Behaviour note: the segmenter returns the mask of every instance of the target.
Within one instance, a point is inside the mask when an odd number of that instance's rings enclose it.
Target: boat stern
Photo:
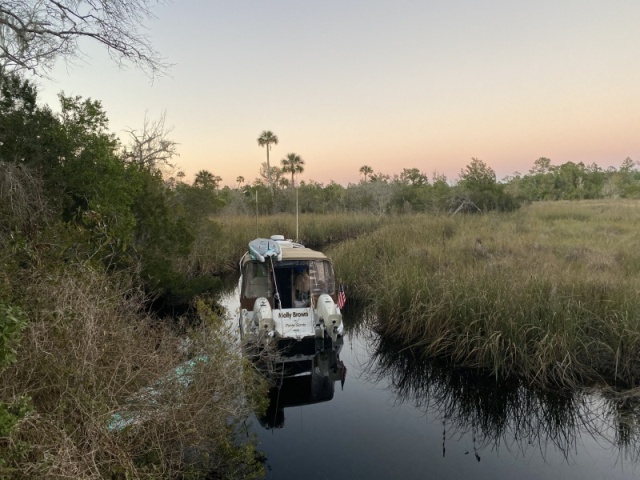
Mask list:
[[[305,338],[317,336],[315,317],[312,308],[293,308],[287,309],[274,310],[274,318],[275,326],[278,338],[301,340]]]

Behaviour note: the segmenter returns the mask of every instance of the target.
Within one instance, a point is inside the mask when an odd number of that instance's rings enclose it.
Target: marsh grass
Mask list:
[[[375,231],[382,223],[381,217],[372,215],[352,214],[318,215],[304,214],[299,217],[299,230],[300,238],[296,239],[296,215],[281,214],[257,218],[248,216],[220,217],[211,220],[211,225],[208,231],[198,237],[194,251],[195,263],[202,265],[205,271],[223,273],[237,270],[239,260],[247,250],[248,242],[258,237],[269,237],[275,234],[282,235],[286,238],[297,240],[306,246],[317,248]]]
[[[372,326],[381,334],[420,351],[424,356],[447,358],[454,365],[486,370],[498,378],[519,377],[530,384],[548,387],[568,387],[606,383],[622,387],[636,386],[640,380],[640,240],[636,225],[640,220],[640,204],[632,202],[557,202],[532,205],[516,213],[445,217],[407,216],[390,220],[373,234],[337,245],[329,251],[351,292],[374,312]]]

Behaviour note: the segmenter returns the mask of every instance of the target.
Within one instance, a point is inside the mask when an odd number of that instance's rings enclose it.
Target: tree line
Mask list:
[[[619,167],[601,168],[596,164],[568,162],[554,166],[546,156],[536,159],[527,174],[518,173],[501,180],[497,179],[494,170],[481,159],[472,158],[455,180],[449,180],[443,175],[435,173],[431,177],[417,168],[405,168],[398,174],[391,175],[375,171],[366,164],[358,170],[362,175],[361,181],[344,186],[333,181],[325,184],[309,180],[302,180],[295,184],[293,175],[302,173],[304,163],[290,164],[291,157],[299,158],[298,154],[290,154],[281,161],[282,167],[263,165],[259,175],[252,183],[245,183],[244,177],[238,177],[234,186],[220,187],[221,178],[217,176],[213,193],[218,201],[213,213],[236,214],[264,214],[294,211],[296,194],[301,213],[365,212],[379,214],[398,214],[415,212],[436,213],[503,211],[512,211],[527,203],[545,200],[569,200],[615,198],[640,198],[640,171],[637,163],[630,158],[624,159]],[[168,181],[174,188],[181,189],[182,180],[173,178]],[[199,176],[209,172],[199,172],[193,185],[197,185]]]

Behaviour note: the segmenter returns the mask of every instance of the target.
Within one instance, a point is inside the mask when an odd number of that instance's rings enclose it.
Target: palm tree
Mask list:
[[[295,188],[295,182],[294,177],[296,173],[301,173],[305,170],[303,166],[305,162],[300,156],[294,153],[289,153],[285,158],[281,160],[282,168],[282,172],[291,172],[291,185]]]
[[[359,172],[363,174],[364,178],[364,182],[366,183],[368,175],[372,174],[373,173],[373,169],[369,166],[368,165],[364,165],[360,168]]]
[[[236,180],[238,183],[238,189],[240,189],[240,187],[245,181],[244,177],[242,176],[238,176],[236,179]]]
[[[217,189],[219,183],[222,179],[218,176],[215,176],[210,172],[206,170],[200,170],[196,175],[193,184],[194,186],[202,188],[210,188]]]
[[[269,186],[273,194],[273,187],[271,179],[271,171],[269,159],[269,151],[271,147],[270,144],[278,144],[278,137],[270,131],[265,130],[261,134],[257,141],[259,145],[266,147],[267,157],[267,166],[268,180]]]

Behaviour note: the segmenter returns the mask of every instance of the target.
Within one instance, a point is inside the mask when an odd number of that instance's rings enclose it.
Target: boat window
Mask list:
[[[335,293],[335,281],[333,269],[331,263],[327,261],[312,261],[310,265],[311,287],[314,294],[326,293],[331,294]]]
[[[250,262],[245,265],[243,285],[244,285],[244,296],[250,298],[265,297],[269,297],[270,288],[270,284],[267,266],[266,263]]]

